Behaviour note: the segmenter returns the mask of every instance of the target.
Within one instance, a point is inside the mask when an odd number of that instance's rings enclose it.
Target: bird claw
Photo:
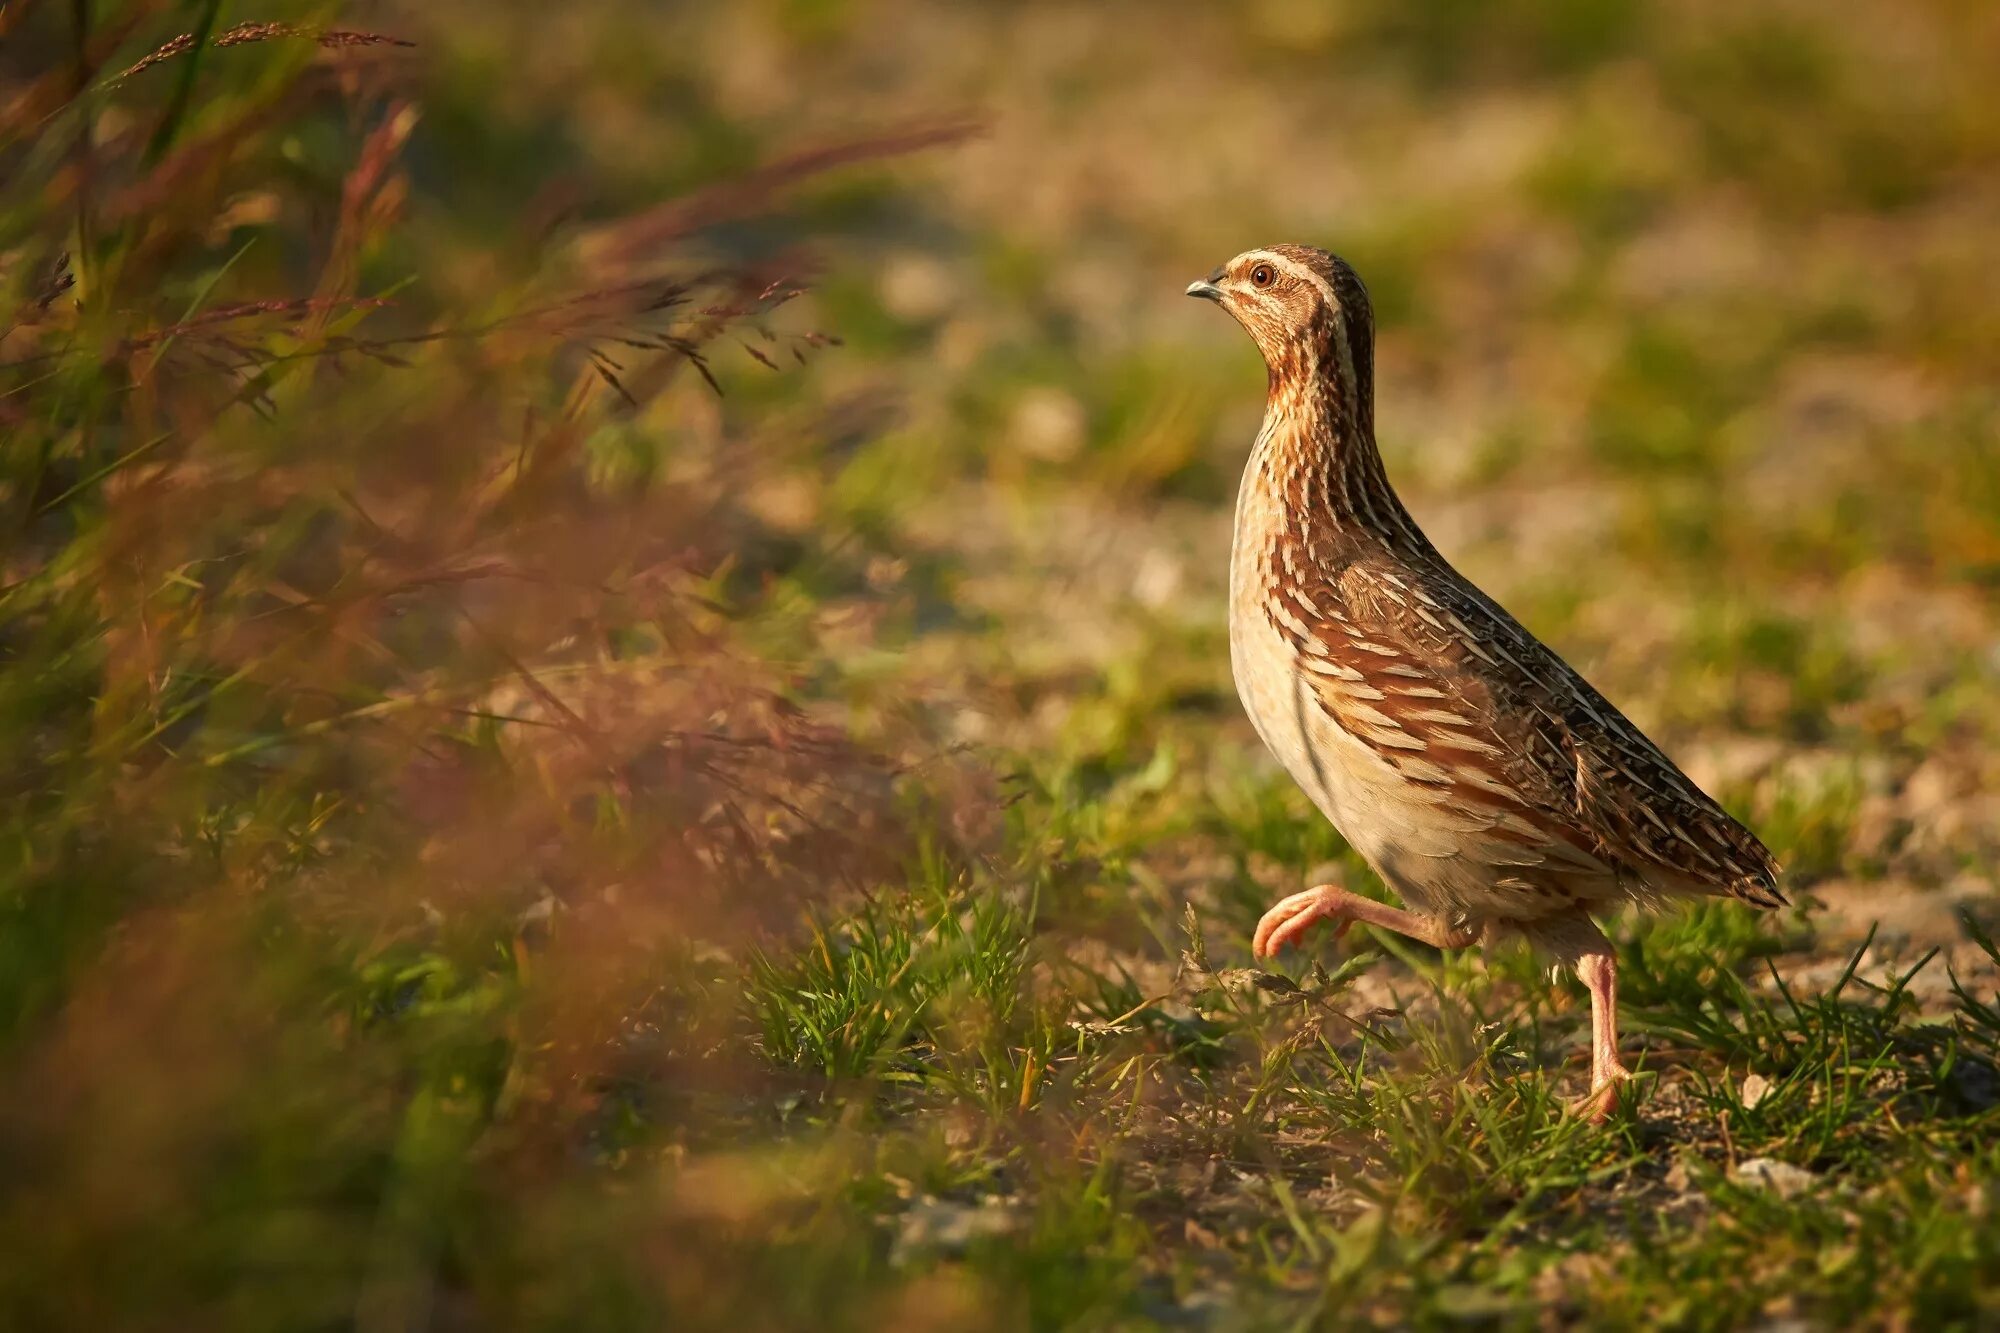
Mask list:
[[[1589,1093],[1567,1104],[1569,1113],[1587,1119],[1591,1124],[1602,1125],[1617,1113],[1624,1099],[1624,1092],[1632,1080],[1632,1074],[1621,1066],[1615,1066],[1598,1077]]]
[[[1272,959],[1283,949],[1298,943],[1314,924],[1324,918],[1334,918],[1335,939],[1341,938],[1352,925],[1352,919],[1340,913],[1341,891],[1323,886],[1290,895],[1271,907],[1259,921],[1253,939],[1253,956],[1259,959]]]

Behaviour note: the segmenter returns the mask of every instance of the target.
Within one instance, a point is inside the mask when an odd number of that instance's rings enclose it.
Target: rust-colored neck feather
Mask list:
[[[1374,436],[1372,334],[1365,302],[1356,302],[1358,317],[1351,320],[1338,309],[1322,308],[1303,326],[1288,331],[1270,355],[1266,419],[1252,473],[1277,499],[1290,523],[1308,529],[1325,526],[1333,531],[1314,535],[1349,542],[1373,538],[1408,550],[1424,551],[1430,547],[1388,482]]]

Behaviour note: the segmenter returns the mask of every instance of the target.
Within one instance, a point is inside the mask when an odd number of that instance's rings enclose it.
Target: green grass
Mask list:
[[[229,7],[188,3],[0,6],[0,1148],[0,1327],[225,1329],[1982,1327],[1993,1324],[2000,1026],[1993,898],[1999,507],[1989,200],[2000,175],[1991,24],[1967,6],[1873,3],[1769,17],[1713,4],[1167,7],[1138,25],[1107,9],[817,3]],[[1280,238],[1344,249],[1374,288],[1389,468],[1448,555],[1581,665],[1774,846],[1799,906],[1771,916],[1716,902],[1613,921],[1636,1103],[1602,1127],[1567,1113],[1585,1077],[1586,997],[1518,946],[1439,952],[1367,930],[1253,967],[1249,934],[1271,900],[1321,879],[1388,891],[1259,748],[1229,683],[1222,556],[1261,371],[1237,332],[1177,292],[1229,253]],[[306,36],[373,24],[414,47]],[[207,40],[116,77],[179,32]]]

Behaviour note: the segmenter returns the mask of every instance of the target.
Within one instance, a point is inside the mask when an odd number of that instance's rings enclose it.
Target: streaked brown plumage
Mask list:
[[[1258,925],[1256,951],[1267,957],[1322,919],[1372,922],[1439,945],[1466,946],[1491,929],[1513,929],[1576,970],[1593,996],[1591,1112],[1608,1114],[1625,1073],[1615,1050],[1615,971],[1610,947],[1590,914],[1628,900],[1654,906],[1675,895],[1727,895],[1764,908],[1782,905],[1773,857],[1582,677],[1442,559],[1388,484],[1373,433],[1373,318],[1362,282],[1342,260],[1311,247],[1285,245],[1247,252],[1187,290],[1225,307],[1255,340],[1270,368],[1266,414],[1239,491],[1231,565],[1231,661],[1245,706],[1265,743],[1410,909],[1404,912],[1324,885],[1283,900]]]

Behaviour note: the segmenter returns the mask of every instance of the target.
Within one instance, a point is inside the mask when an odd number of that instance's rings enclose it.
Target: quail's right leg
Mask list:
[[[1616,1025],[1616,956],[1607,940],[1578,957],[1573,968],[1585,985],[1591,999],[1592,1053],[1591,1091],[1574,1108],[1597,1124],[1606,1120],[1618,1108],[1621,1086],[1632,1077],[1619,1058]]]
[[[1286,897],[1266,912],[1258,924],[1253,941],[1254,956],[1269,959],[1285,947],[1297,943],[1314,924],[1322,920],[1333,921],[1337,939],[1356,921],[1388,929],[1439,948],[1464,948],[1478,940],[1479,930],[1451,927],[1439,918],[1420,915],[1366,898],[1331,885],[1323,885]]]

